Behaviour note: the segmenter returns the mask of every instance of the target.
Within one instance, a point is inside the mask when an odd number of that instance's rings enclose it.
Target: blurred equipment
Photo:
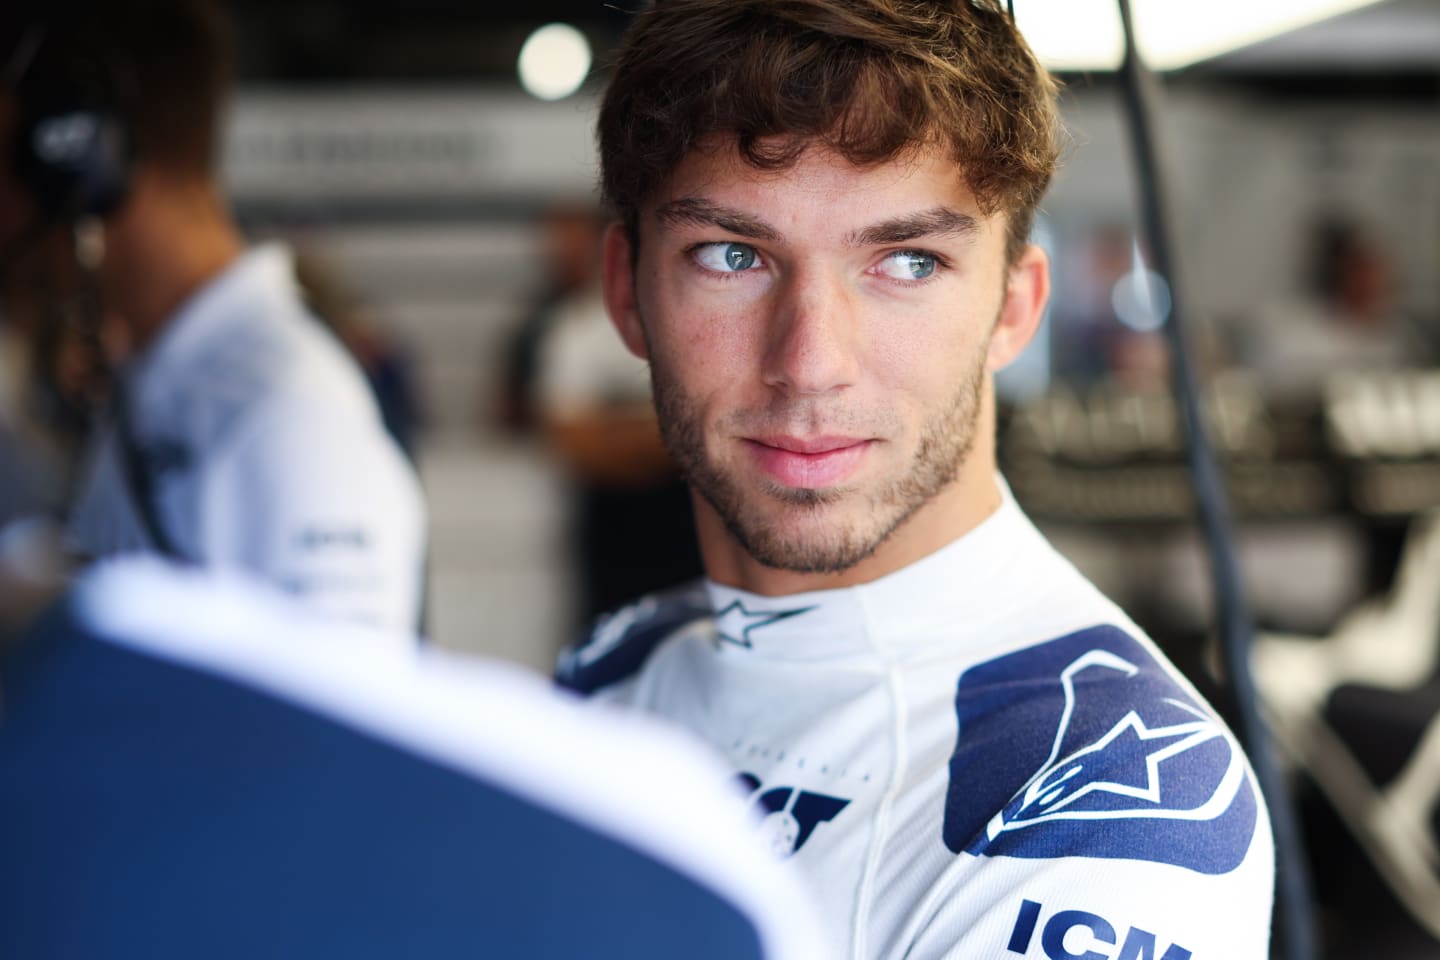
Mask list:
[[[1440,510],[1431,510],[1414,520],[1390,594],[1364,603],[1342,620],[1328,637],[1306,637],[1272,633],[1260,635],[1253,656],[1257,679],[1275,729],[1288,751],[1327,797],[1399,900],[1422,927],[1440,941],[1440,855],[1436,847],[1437,816],[1440,812],[1440,686],[1436,669],[1440,648]]]
[[[1269,733],[1261,717],[1249,660],[1253,630],[1236,561],[1227,495],[1202,414],[1195,364],[1190,352],[1182,292],[1167,205],[1170,199],[1163,179],[1153,115],[1159,95],[1157,82],[1139,55],[1130,0],[1117,0],[1124,31],[1124,57],[1121,75],[1134,150],[1143,221],[1159,274],[1170,284],[1170,311],[1165,330],[1169,339],[1173,389],[1185,426],[1189,467],[1208,549],[1225,678],[1237,715],[1237,731],[1248,752],[1269,808],[1276,845],[1276,909],[1282,953],[1291,960],[1309,960],[1316,955],[1308,866],[1287,785],[1278,767]]]

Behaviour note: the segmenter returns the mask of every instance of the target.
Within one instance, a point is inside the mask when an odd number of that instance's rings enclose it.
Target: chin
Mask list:
[[[767,568],[805,574],[832,574],[845,572],[871,557],[888,537],[888,531],[859,529],[858,524],[835,509],[827,509],[821,504],[813,506],[790,506],[761,519],[730,526],[731,534],[754,560]]]

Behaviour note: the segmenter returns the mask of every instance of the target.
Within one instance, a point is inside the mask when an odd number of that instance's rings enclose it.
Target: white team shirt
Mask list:
[[[769,598],[709,583],[687,597],[650,598],[609,618],[561,663],[561,683],[679,722],[725,753],[766,823],[773,848],[799,865],[814,886],[832,931],[844,935],[844,957],[901,959],[1030,957],[1141,960],[1266,957],[1275,867],[1268,816],[1248,762],[1224,724],[1146,636],[1048,544],[1005,491],[1001,508],[968,535],[903,570],[859,587]]]
[[[425,517],[422,493],[413,469],[385,431],[376,404],[355,362],[302,305],[289,252],[270,244],[250,250],[184,304],[150,348],[124,373],[133,434],[153,491],[152,500],[160,525],[182,558],[207,565],[249,569],[337,616],[409,631],[417,625],[421,599]],[[90,558],[152,549],[112,424],[98,434],[67,530],[71,549]]]

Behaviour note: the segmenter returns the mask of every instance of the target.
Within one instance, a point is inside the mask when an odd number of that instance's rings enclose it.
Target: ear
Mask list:
[[[636,297],[635,278],[635,249],[624,226],[617,222],[607,228],[603,240],[602,284],[605,305],[611,321],[628,349],[640,359],[649,359]]]
[[[1034,336],[1043,319],[1050,292],[1050,280],[1048,258],[1043,249],[1034,244],[1027,246],[1008,269],[1004,303],[992,335],[987,356],[987,369],[992,373],[1001,370],[1017,357]]]

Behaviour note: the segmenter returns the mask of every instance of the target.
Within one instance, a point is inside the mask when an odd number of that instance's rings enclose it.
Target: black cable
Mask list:
[[[151,546],[168,559],[183,564],[190,562],[167,531],[160,510],[154,472],[148,466],[138,440],[131,410],[130,397],[123,378],[117,376],[113,385],[110,410],[114,436],[122,470],[142,527]]]
[[[1249,661],[1253,628],[1235,560],[1227,496],[1201,413],[1196,375],[1182,320],[1184,316],[1181,278],[1177,274],[1165,206],[1166,192],[1158,159],[1153,120],[1159,92],[1156,80],[1138,56],[1129,0],[1118,0],[1126,48],[1121,77],[1132,136],[1143,223],[1156,269],[1170,283],[1171,311],[1165,327],[1171,351],[1173,389],[1185,423],[1188,455],[1200,517],[1208,545],[1223,659],[1237,714],[1238,733],[1247,748],[1269,808],[1277,849],[1277,918],[1284,955],[1289,960],[1312,960],[1316,955],[1308,865],[1288,789],[1261,713]]]
[[[101,222],[92,218],[72,224],[76,250],[76,263],[80,270],[81,332],[110,386],[108,410],[121,469],[139,522],[150,545],[163,556],[180,563],[189,562],[164,523],[157,490],[157,476],[147,460],[138,435],[130,392],[123,372],[112,365],[103,348],[101,329],[104,316],[104,296],[99,270],[104,254],[104,243]]]

